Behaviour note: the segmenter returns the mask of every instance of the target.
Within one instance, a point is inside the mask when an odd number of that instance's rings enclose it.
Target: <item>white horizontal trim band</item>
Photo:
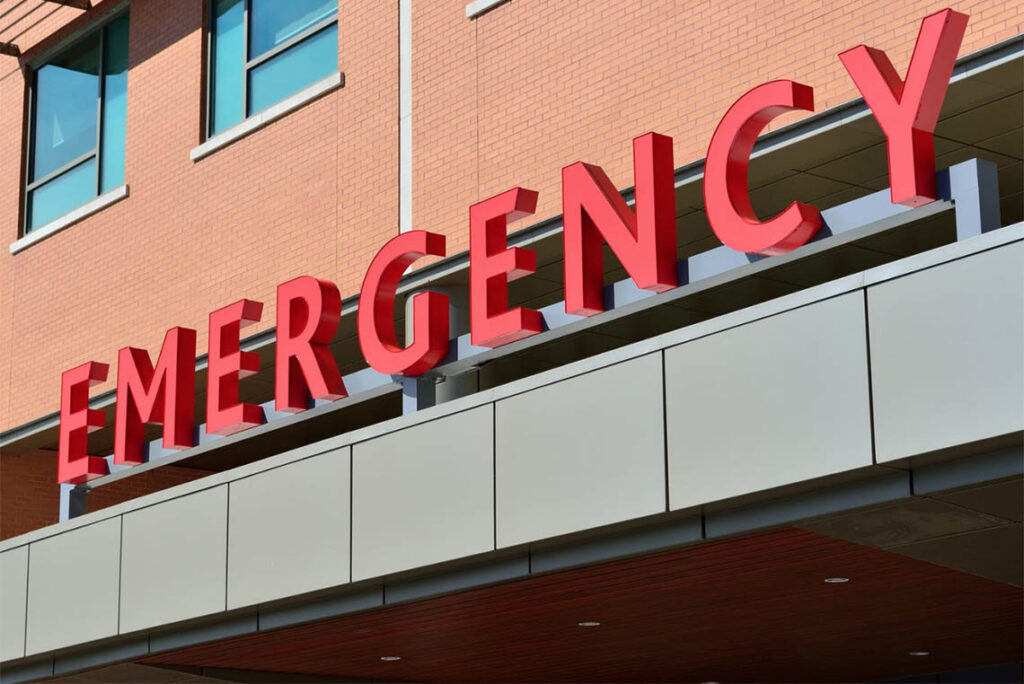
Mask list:
[[[475,0],[466,6],[466,15],[468,19],[474,19],[496,7],[509,1],[510,0]]]

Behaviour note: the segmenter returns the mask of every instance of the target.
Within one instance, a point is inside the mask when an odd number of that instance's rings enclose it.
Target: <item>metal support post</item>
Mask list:
[[[466,372],[434,378],[430,377],[413,379],[405,378],[401,379],[403,390],[403,414],[478,392],[478,374],[474,368]],[[430,291],[449,296],[449,335],[453,340],[469,333],[469,300],[468,287],[459,285],[429,286]],[[411,300],[414,293],[410,293],[405,302],[405,326],[407,341],[412,334],[413,322]]]

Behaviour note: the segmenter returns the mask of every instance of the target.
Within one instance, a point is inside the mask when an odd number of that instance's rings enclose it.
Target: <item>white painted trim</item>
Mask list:
[[[474,19],[496,7],[510,0],[475,0],[466,6],[466,15],[468,19]]]
[[[319,81],[265,110],[209,138],[204,142],[190,151],[190,159],[195,162],[224,147],[258,130],[327,93],[344,86],[344,74],[337,72]]]
[[[10,244],[9,251],[13,255],[63,230],[73,224],[128,196],[128,185],[124,184],[97,197],[87,203],[31,232]]]
[[[411,231],[413,226],[412,204],[413,198],[412,185],[413,181],[412,172],[413,159],[412,134],[412,25],[411,0],[399,0],[399,180],[399,233]]]

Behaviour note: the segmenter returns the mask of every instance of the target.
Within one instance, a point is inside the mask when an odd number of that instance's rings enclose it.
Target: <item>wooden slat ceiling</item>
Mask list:
[[[403,681],[499,682],[612,681],[730,682],[735,681],[868,681],[1022,661],[1022,589],[799,529],[781,529],[612,563],[586,567],[161,654],[140,663]],[[829,584],[825,577],[849,577],[848,583]],[[579,627],[585,621],[601,622],[598,627]],[[382,656],[401,656],[398,661],[381,661]],[[927,656],[911,656],[910,651],[929,651]]]

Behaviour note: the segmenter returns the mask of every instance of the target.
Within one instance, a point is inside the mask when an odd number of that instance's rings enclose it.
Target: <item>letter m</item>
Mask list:
[[[193,446],[195,387],[196,331],[175,326],[166,333],[155,369],[146,350],[128,347],[119,349],[117,381],[114,457],[114,464],[140,464],[144,458],[144,428],[146,424],[163,424],[163,447],[173,449],[183,449]]]

